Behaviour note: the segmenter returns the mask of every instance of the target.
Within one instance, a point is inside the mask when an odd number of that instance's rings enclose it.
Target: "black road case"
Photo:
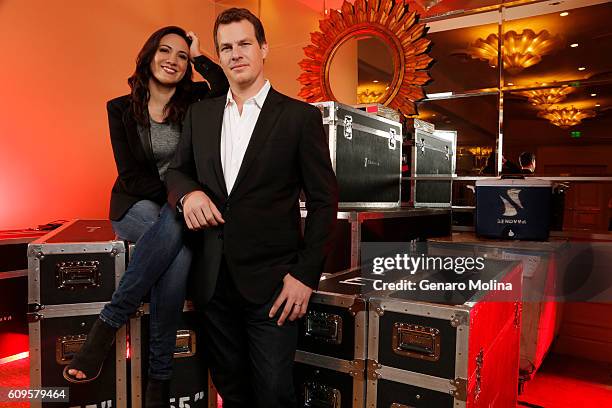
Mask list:
[[[4,358],[27,351],[28,345],[27,337],[28,329],[26,316],[27,312],[27,288],[28,262],[27,251],[28,243],[44,235],[46,232],[35,230],[6,230],[0,232],[0,299],[3,299],[0,303],[0,362]]]
[[[30,388],[35,389],[43,387],[69,387],[69,403],[43,403],[33,400],[31,406],[66,406],[127,407],[126,342],[125,327],[118,331],[114,348],[105,361],[99,379],[83,384],[68,383],[61,373],[85,341],[87,334],[105,303],[109,301],[125,269],[125,247],[123,242],[116,239],[109,220],[76,220],[68,223],[31,243],[28,248],[28,313],[30,352]]]
[[[295,361],[294,380],[299,403],[301,407],[349,407],[360,408],[365,406],[365,366],[367,358],[367,302],[360,294],[360,286],[353,285],[345,279],[351,277],[351,271],[335,274],[321,281],[318,289],[311,298],[306,316],[298,321],[299,327],[298,344]]]
[[[449,408],[491,406],[515,407],[518,385],[519,342],[521,310],[520,301],[522,268],[520,263],[487,260],[485,269],[473,275],[455,275],[453,282],[466,282],[471,279],[511,283],[512,291],[507,294],[478,289],[440,293],[447,300],[432,302],[426,301],[421,294],[410,291],[376,292],[369,295],[367,387],[367,407],[397,406]],[[438,281],[448,281],[448,275],[442,275]],[[436,281],[436,275],[430,275],[429,280]]]
[[[411,202],[416,207],[450,207],[452,200],[452,182],[451,177],[455,175],[456,161],[456,132],[435,130],[432,124],[414,119],[414,134],[411,144],[411,177],[426,176],[428,180],[411,180]]]
[[[339,184],[339,208],[393,208],[400,206],[402,143],[402,128],[400,123],[335,102],[320,102],[312,104],[322,111],[323,123],[328,135],[331,160]]]
[[[186,301],[176,335],[176,344],[173,363],[173,374],[170,389],[170,406],[179,407],[204,408],[216,408],[217,404],[216,400],[217,395],[209,375],[203,349],[203,338],[201,334],[201,322],[191,303]],[[149,304],[144,304],[135,317],[130,320],[130,329],[129,333],[130,351],[131,408],[139,408],[144,406],[144,395],[147,383],[149,359],[149,329],[150,325]]]
[[[369,242],[408,242],[414,240],[423,240],[433,237],[442,237],[450,234],[451,222],[451,216],[450,209],[401,208],[395,209],[339,211],[337,216],[338,220],[334,233],[333,247],[326,260],[323,271],[325,273],[335,273],[359,266],[361,261],[360,256],[362,243]],[[302,209],[302,219],[308,214]]]

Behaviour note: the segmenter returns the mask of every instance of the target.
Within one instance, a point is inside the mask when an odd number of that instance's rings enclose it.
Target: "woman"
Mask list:
[[[222,70],[199,50],[199,41],[193,32],[186,33],[179,27],[169,26],[156,31],[146,42],[138,55],[135,72],[128,80],[131,90],[130,94],[109,101],[107,106],[111,139],[118,175],[111,194],[110,217],[115,231],[119,238],[137,243],[137,250],[110,303],[105,306],[80,351],[64,371],[64,377],[69,381],[77,383],[93,381],[99,374],[106,355],[110,349],[117,331],[136,310],[143,296],[151,289],[151,328],[149,381],[145,398],[146,406],[167,406],[177,323],[184,302],[187,275],[191,259],[190,251],[182,245],[183,221],[165,204],[166,191],[163,181],[180,136],[180,126],[190,103],[206,97],[212,97],[226,94],[229,86]],[[208,83],[192,83],[190,59]]]

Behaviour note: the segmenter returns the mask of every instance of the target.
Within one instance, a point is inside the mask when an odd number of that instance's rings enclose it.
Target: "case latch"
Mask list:
[[[395,150],[396,148],[396,130],[392,128],[390,128],[389,135],[389,149],[391,150]]]
[[[476,371],[475,375],[476,375],[475,400],[478,399],[479,395],[481,391],[482,377],[482,370],[484,359],[484,354],[483,349],[481,349],[478,354],[476,358]]]
[[[190,357],[196,354],[196,335],[194,331],[188,330],[177,330],[175,346],[174,355],[175,358],[181,358]]]
[[[353,135],[352,127],[353,117],[349,115],[345,115],[344,118],[344,136],[347,140],[351,140]]]
[[[425,140],[424,138],[420,138],[422,139],[416,141],[416,146],[421,152],[423,155],[425,152]]]

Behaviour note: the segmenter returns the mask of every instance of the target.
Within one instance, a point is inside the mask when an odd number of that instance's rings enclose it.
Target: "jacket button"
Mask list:
[[[222,232],[221,231],[218,235],[218,239],[221,240],[223,240],[224,237]]]

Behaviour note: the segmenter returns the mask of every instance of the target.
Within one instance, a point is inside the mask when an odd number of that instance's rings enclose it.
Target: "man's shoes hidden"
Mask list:
[[[110,349],[114,342],[117,329],[98,318],[88,334],[85,342],[71,362],[64,368],[63,375],[66,380],[73,383],[86,383],[95,380],[101,372],[104,361]],[[85,373],[86,378],[80,379],[68,373],[71,368]]]
[[[170,380],[161,380],[149,378],[148,381],[145,393],[145,401],[144,408],[169,408],[170,392]]]

